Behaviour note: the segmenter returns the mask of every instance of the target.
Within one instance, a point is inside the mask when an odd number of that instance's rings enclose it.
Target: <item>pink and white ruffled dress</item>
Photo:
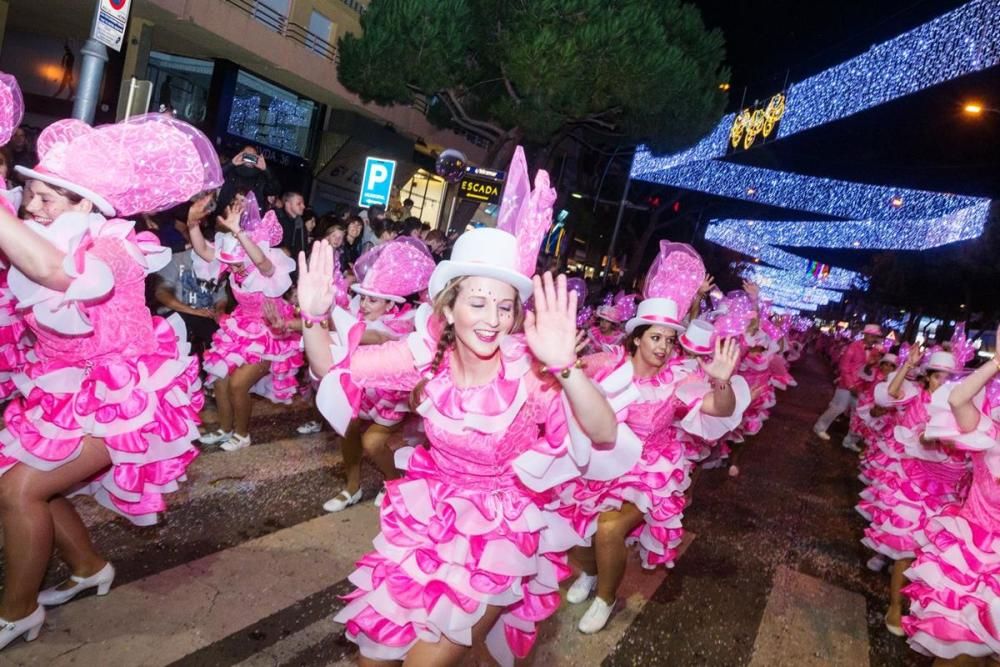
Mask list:
[[[167,263],[171,254],[150,233],[135,234],[133,222],[106,219],[98,214],[64,214],[46,228],[30,221],[24,223],[67,254],[63,268],[73,281],[64,293],[36,284],[14,267],[9,271],[9,286],[37,342],[28,363],[13,378],[20,394],[5,410],[6,427],[0,434],[0,475],[19,463],[41,470],[53,470],[76,458],[86,437],[102,439],[113,465],[72,492],[92,494],[99,503],[141,525],[152,525],[165,506],[163,494],[174,491],[198,451],[192,443],[198,436],[198,414],[203,405],[196,358],[190,355],[182,320],[175,315],[168,320],[152,316],[145,304],[144,279]]]
[[[358,415],[361,419],[387,427],[398,425],[410,414],[409,401],[409,392],[366,387],[360,403]],[[403,338],[414,330],[413,317],[415,312],[408,308],[403,309],[395,309],[378,320],[370,322],[365,322],[366,330],[380,333],[394,340]],[[358,300],[354,299],[351,306],[352,315],[358,316]]]
[[[599,515],[604,512],[620,510],[624,503],[633,503],[644,515],[644,522],[635,528],[626,540],[629,545],[639,545],[643,567],[651,569],[659,565],[673,567],[677,549],[683,538],[682,518],[686,502],[684,493],[690,483],[691,462],[686,434],[710,442],[717,440],[738,426],[750,401],[749,387],[742,378],[734,376],[732,384],[736,397],[736,409],[730,417],[713,417],[700,412],[702,401],[712,391],[707,378],[700,370],[694,371],[680,360],[674,358],[654,377],[633,379],[641,397],[628,406],[625,422],[642,441],[642,457],[624,474],[607,481],[575,479],[561,486],[559,512],[581,537],[583,543],[589,543],[596,531]],[[631,360],[620,347],[615,360],[618,365],[631,367]]]
[[[869,527],[865,529],[862,543],[873,550],[894,560],[913,558],[925,539],[923,532],[926,522],[941,511],[946,505],[959,499],[964,493],[967,469],[965,454],[948,447],[922,443],[921,437],[929,417],[925,406],[932,400],[929,393],[909,383],[901,399],[893,399],[887,392],[887,384],[880,384],[876,390],[876,400],[879,404],[901,406],[902,412],[891,436],[903,452],[900,457],[879,471],[866,491],[867,510],[871,517]]]
[[[927,436],[949,442],[972,455],[972,482],[964,501],[951,504],[927,521],[923,528],[925,539],[915,561],[905,574],[912,582],[902,590],[911,600],[909,616],[903,616],[903,627],[909,637],[910,646],[919,652],[947,659],[962,655],[984,657],[1000,653],[1000,480],[1000,408],[995,391],[981,392],[974,401],[981,414],[978,427],[973,432],[961,433],[951,411],[947,399],[956,385],[947,384],[935,392],[928,407],[930,418],[926,431]]]
[[[200,280],[220,280],[228,271],[230,283],[237,305],[233,312],[221,319],[210,348],[204,355],[203,367],[207,375],[206,385],[227,377],[240,366],[270,362],[269,373],[254,385],[251,391],[275,403],[291,403],[298,391],[297,373],[304,363],[300,334],[296,332],[277,332],[270,327],[264,313],[265,304],[271,304],[280,316],[289,319],[294,318],[294,307],[282,297],[291,286],[291,275],[296,263],[282,251],[258,240],[259,247],[275,268],[271,276],[264,276],[249,259],[227,263],[219,259],[222,246],[234,248],[231,235],[217,233],[215,239],[216,259],[207,263],[192,251],[192,267]],[[237,248],[233,254],[239,258],[242,248]]]
[[[609,479],[627,469],[634,457],[620,455],[613,447],[598,451],[581,433],[556,382],[539,374],[521,336],[509,336],[502,341],[500,375],[482,387],[456,387],[446,359],[439,371],[429,376],[418,411],[422,416],[428,447],[405,448],[397,453],[397,466],[406,471],[403,479],[387,482],[374,551],[362,558],[350,579],[357,587],[335,620],[346,625],[347,637],[358,644],[362,654],[372,659],[401,660],[418,640],[434,642],[443,639],[470,646],[473,626],[483,617],[488,605],[503,607],[503,613],[486,640],[492,656],[503,666],[529,654],[537,635],[537,624],[553,614],[560,604],[559,582],[570,575],[565,553],[578,539],[555,514],[542,509],[556,498],[551,488],[582,473]],[[358,348],[363,327],[342,310],[335,310],[334,367],[322,380],[317,400],[319,408],[339,433],[356,414],[363,393],[360,386],[406,392],[413,389],[430,369],[441,327],[431,320],[429,306],[418,310],[415,332],[405,340]],[[626,373],[616,378],[610,393],[629,392],[632,377]]]
[[[616,347],[623,345],[625,338],[625,332],[618,330],[613,331],[609,334],[603,334],[598,326],[593,326],[588,329],[587,336],[589,349],[592,353],[613,352]]]
[[[0,263],[0,402],[6,401],[13,397],[17,390],[13,378],[16,373],[21,371],[27,362],[29,351],[33,345],[33,337],[22,314],[17,311],[17,302],[8,284],[8,276],[9,266]]]
[[[760,353],[747,353],[741,361],[738,370],[739,375],[744,379],[749,386],[753,397],[745,412],[741,430],[743,435],[754,435],[759,432],[770,415],[770,410],[776,403],[776,394],[775,387],[771,381],[772,377],[771,360],[767,351]]]

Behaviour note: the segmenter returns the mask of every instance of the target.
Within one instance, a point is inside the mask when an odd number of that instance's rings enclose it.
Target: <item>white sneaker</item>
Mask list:
[[[596,586],[598,577],[589,575],[582,571],[579,576],[570,587],[566,595],[567,602],[571,604],[578,604],[586,601]]]
[[[310,421],[301,425],[296,429],[299,434],[304,435],[314,434],[319,433],[322,429],[322,424],[317,421]]]
[[[738,466],[734,465],[730,465],[728,472],[729,477],[734,478],[738,477],[740,474],[740,470]]]
[[[323,504],[323,509],[328,512],[333,513],[339,512],[361,501],[362,495],[362,491],[360,488],[356,493],[352,495],[345,489],[332,499]]]
[[[253,443],[249,435],[242,436],[238,434],[233,434],[228,440],[221,445],[221,449],[224,451],[231,452],[247,448]]]
[[[91,588],[96,588],[98,596],[107,595],[115,577],[115,568],[108,562],[102,569],[92,576],[84,578],[71,575],[70,579],[75,585],[64,590],[57,587],[50,588],[40,592],[37,599],[38,603],[47,607],[57,606],[66,603],[77,595]]]
[[[386,489],[384,485],[378,493],[375,498],[373,503],[375,507],[381,508],[382,503],[384,498],[386,494]]]
[[[45,620],[45,608],[39,604],[35,610],[25,618],[15,621],[10,621],[0,618],[0,649],[4,648],[22,636],[29,642],[36,639]]]
[[[853,452],[860,453],[862,450],[856,443],[850,442],[845,439],[842,443],[842,447]]]
[[[581,619],[578,626],[578,630],[584,634],[593,634],[598,632],[605,627],[612,613],[614,605],[607,603],[599,597],[595,597],[591,605]]]
[[[831,436],[825,431],[820,431],[815,428],[814,427],[813,431],[817,437],[824,441],[831,441]]]
[[[866,562],[866,567],[873,572],[879,572],[887,565],[887,559],[880,554],[876,554]]]
[[[211,433],[207,433],[201,436],[198,440],[198,442],[204,445],[213,445],[223,443],[227,441],[232,437],[233,433],[220,429]]]

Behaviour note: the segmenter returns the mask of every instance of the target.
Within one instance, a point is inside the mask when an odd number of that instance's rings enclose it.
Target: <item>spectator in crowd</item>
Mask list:
[[[418,238],[422,238],[421,232],[422,230],[422,223],[417,217],[411,217],[404,219],[401,226],[400,235],[403,236],[412,236]]]
[[[211,344],[212,336],[218,328],[217,318],[223,314],[227,305],[225,281],[204,281],[197,278],[192,269],[192,259],[190,251],[182,247],[172,253],[171,261],[157,273],[149,275],[157,313],[165,317],[175,312],[185,321],[189,340],[195,352],[200,354]],[[206,220],[215,209],[215,192],[209,192],[200,195],[187,204],[186,220]],[[179,209],[174,208],[170,217],[174,216]]]
[[[444,233],[440,230],[429,230],[424,238],[424,240],[430,250],[435,262],[438,263],[445,259],[445,255],[447,250],[447,239]]]
[[[399,229],[393,221],[383,217],[374,219],[369,221],[369,226],[375,241],[370,245],[366,243],[362,251],[366,251],[373,247],[394,239],[399,235]]]
[[[22,125],[15,130],[8,145],[13,158],[13,166],[17,166],[34,167],[38,162],[37,154],[25,126]]]
[[[421,226],[420,238],[425,239],[427,234],[432,230],[432,226],[427,223],[422,223]]]
[[[301,193],[295,192],[286,192],[282,197],[283,206],[275,212],[282,229],[282,238],[281,247],[288,251],[291,256],[297,258],[299,252],[305,250],[307,238],[305,224],[303,220],[303,214],[305,210],[305,202]]]
[[[8,147],[0,148],[0,179],[3,179],[0,183],[0,189],[6,190],[16,185],[12,180],[14,163],[12,155]]]
[[[321,237],[317,235],[318,216],[313,209],[308,207],[303,210],[302,216],[306,237],[306,242],[305,247],[307,251],[311,246],[313,242]]]
[[[251,145],[246,145],[232,159],[229,163],[223,166],[223,172],[225,180],[220,192],[218,200],[218,210],[224,210],[231,203],[237,192],[254,192],[258,202],[268,201],[268,195],[275,195],[279,190],[278,183],[268,169],[266,161],[257,148]]]
[[[352,266],[361,254],[362,250],[365,227],[363,220],[360,216],[354,215],[347,219],[346,233],[344,246],[343,257],[345,264],[345,268]]]
[[[412,210],[414,206],[414,201],[410,198],[406,198],[402,204],[402,216],[404,220],[408,218],[413,216]]]

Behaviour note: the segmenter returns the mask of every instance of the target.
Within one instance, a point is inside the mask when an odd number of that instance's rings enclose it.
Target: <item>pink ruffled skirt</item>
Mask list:
[[[203,366],[207,376],[206,384],[210,385],[217,380],[227,377],[240,366],[270,362],[270,372],[252,388],[252,392],[277,403],[290,403],[296,396],[298,389],[297,373],[304,363],[304,357],[300,347],[301,335],[277,336],[260,316],[249,316],[243,306],[238,306],[232,314],[221,320],[219,330],[214,334],[211,348],[205,353]]]
[[[409,450],[406,478],[388,483],[381,511],[381,532],[374,540],[375,550],[361,559],[350,579],[357,589],[347,597],[349,602],[334,620],[345,625],[347,637],[358,644],[363,655],[378,660],[401,660],[417,641],[437,642],[444,638],[460,645],[471,645],[473,627],[491,605],[504,609],[486,641],[492,656],[502,665],[512,665],[515,659],[528,655],[537,636],[537,624],[555,613],[560,603],[559,582],[570,574],[565,555],[566,544],[554,544],[552,516],[538,508],[544,499],[523,487],[509,469],[489,478],[457,475],[440,469],[429,451],[421,447]]]
[[[952,504],[924,526],[928,541],[906,575],[913,582],[902,590],[911,600],[910,615],[903,617],[903,627],[910,639],[911,647],[922,653],[948,659],[961,655],[984,657],[1000,652],[1000,532],[991,530],[964,516],[958,504]]]
[[[140,525],[152,525],[165,507],[163,494],[174,491],[198,451],[192,444],[198,436],[198,414],[203,406],[197,359],[189,355],[182,323],[176,316],[169,321],[153,317],[156,351],[136,358],[100,358],[83,366],[53,361],[30,363],[14,379],[21,394],[5,410],[6,427],[0,434],[0,475],[20,463],[42,470],[53,470],[76,458],[86,436],[103,439],[113,465],[71,492],[93,495],[99,503]]]
[[[27,362],[28,346],[25,338],[31,335],[22,316],[16,310],[16,304],[6,282],[6,270],[0,272],[0,402],[10,399],[17,391],[13,376],[22,370]]]
[[[649,439],[644,445],[642,457],[633,468],[613,481],[600,482],[582,479],[571,480],[559,488],[560,505],[558,512],[586,542],[596,533],[599,515],[604,512],[620,510],[624,503],[633,503],[644,515],[644,521],[631,532],[625,543],[639,546],[643,568],[652,569],[658,566],[673,567],[677,552],[683,538],[682,518],[686,502],[684,493],[690,484],[691,463],[683,440],[675,437]]]

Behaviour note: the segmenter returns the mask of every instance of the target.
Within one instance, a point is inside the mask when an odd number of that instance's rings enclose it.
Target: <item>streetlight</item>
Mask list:
[[[988,107],[977,101],[969,101],[964,104],[962,108],[963,111],[966,115],[978,117],[985,113],[991,113],[1000,115],[1000,109]]]

